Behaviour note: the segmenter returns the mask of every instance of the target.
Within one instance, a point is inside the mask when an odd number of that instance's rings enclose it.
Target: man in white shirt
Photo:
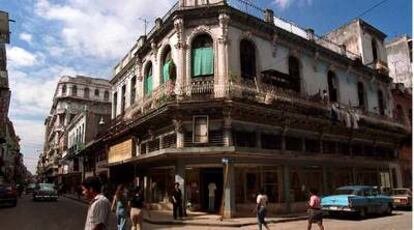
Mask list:
[[[268,202],[268,198],[264,191],[264,189],[261,189],[256,199],[257,207],[257,214],[258,224],[259,230],[262,230],[262,224],[268,230],[270,230],[265,220],[266,214],[267,214],[267,210],[266,207]]]
[[[214,212],[215,210],[215,192],[217,188],[215,183],[211,182],[212,183],[209,183],[208,187],[209,195],[208,193],[209,199],[209,210],[210,212]]]
[[[82,184],[83,193],[86,197],[90,201],[85,226],[85,230],[109,230],[109,219],[110,215],[111,205],[109,201],[106,197],[101,194],[101,183],[98,177],[87,177]]]

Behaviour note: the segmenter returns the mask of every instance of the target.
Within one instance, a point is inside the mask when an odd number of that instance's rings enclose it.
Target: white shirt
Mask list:
[[[85,225],[85,230],[92,230],[94,229],[96,225],[103,223],[104,225],[104,229],[109,229],[109,220],[111,208],[111,205],[109,201],[106,197],[101,194],[98,194],[91,202],[88,209],[87,217]]]
[[[256,202],[262,206],[266,207],[266,205],[268,201],[268,199],[267,195],[265,195],[259,194],[257,197]]]
[[[215,191],[217,188],[215,183],[210,183],[208,186],[209,193],[209,197],[214,197],[215,195]]]

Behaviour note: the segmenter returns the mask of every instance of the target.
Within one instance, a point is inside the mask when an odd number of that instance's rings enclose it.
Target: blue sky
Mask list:
[[[158,16],[164,15],[173,4],[175,0],[20,0],[0,0],[0,10],[7,11],[11,19],[16,21],[10,25],[11,33],[11,42],[7,47],[9,77],[12,93],[12,99],[10,107],[10,116],[15,125],[17,133],[21,138],[21,150],[25,157],[25,165],[34,173],[39,152],[43,149],[44,132],[43,123],[49,112],[57,80],[62,75],[67,74],[71,75],[79,74],[110,79],[111,69],[130,48],[139,35],[143,34],[143,24],[137,18],[146,18],[152,21]],[[294,22],[304,28],[313,28],[317,34],[321,35],[344,24],[380,1],[374,0],[249,0],[260,7],[273,9],[276,15]],[[412,2],[408,0],[389,0],[361,17],[382,31],[390,37],[406,34],[412,35]]]

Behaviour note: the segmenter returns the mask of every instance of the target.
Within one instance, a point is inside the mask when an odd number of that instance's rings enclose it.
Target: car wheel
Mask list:
[[[385,213],[387,215],[392,215],[392,204],[391,204],[387,205],[387,207]]]
[[[364,208],[360,210],[359,213],[359,218],[361,219],[365,219],[367,215],[366,209]]]

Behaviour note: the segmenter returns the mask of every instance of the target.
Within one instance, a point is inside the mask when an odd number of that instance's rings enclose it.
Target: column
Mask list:
[[[224,118],[224,128],[223,132],[224,138],[224,146],[232,146],[233,144],[232,127],[232,120],[230,116],[230,113],[227,113]]]
[[[323,188],[323,192],[322,190],[320,194],[324,194],[322,193],[328,194],[329,190],[328,192],[328,182],[329,184],[328,177],[328,168],[326,166],[322,166],[322,172]]]
[[[291,207],[290,192],[290,170],[289,166],[285,165],[284,164],[283,168],[284,184],[283,182],[284,192],[286,207],[286,211],[289,212],[291,211]]]
[[[177,160],[175,167],[175,183],[179,183],[179,187],[182,193],[182,198],[183,203],[182,204],[183,210],[183,214],[186,215],[186,200],[185,181],[185,162],[182,160]]]
[[[227,95],[226,88],[227,90],[228,70],[228,45],[229,41],[228,36],[228,24],[231,18],[225,13],[221,13],[219,16],[219,23],[221,31],[220,39],[218,39],[217,54],[217,77],[213,80],[215,80],[215,97],[224,97]]]
[[[187,84],[188,84],[186,80],[186,54],[187,46],[185,42],[184,31],[184,21],[182,17],[176,16],[174,19],[174,26],[177,36],[178,41],[175,47],[177,53],[176,58],[177,56],[176,64],[177,72],[177,76],[175,86],[175,93],[177,97],[179,100],[183,99],[184,91],[183,92],[183,87]]]
[[[228,162],[224,167],[224,187],[223,185],[224,191],[224,203],[223,218],[227,219],[230,218],[234,217],[236,211],[235,194],[235,172],[234,163]]]
[[[178,119],[174,119],[173,122],[174,128],[175,126],[176,138],[176,147],[179,148],[183,148],[184,146],[184,132],[182,122],[182,120]]]

